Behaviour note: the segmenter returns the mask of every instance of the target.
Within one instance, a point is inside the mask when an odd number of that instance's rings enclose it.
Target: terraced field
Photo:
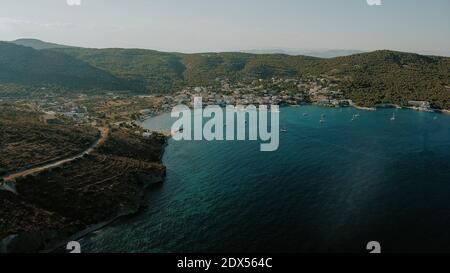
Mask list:
[[[33,250],[40,249],[45,241],[54,240],[61,240],[83,227],[79,222],[71,220],[56,213],[41,208],[10,192],[4,191],[0,191],[0,204],[1,208],[0,215],[0,239],[12,234],[22,234],[22,237],[9,245],[9,248],[17,252],[33,252]],[[2,252],[1,247],[0,252]]]
[[[143,193],[144,182],[150,182],[161,181],[165,171],[163,166],[155,163],[150,163],[129,158],[113,157],[101,154],[87,156],[60,168],[42,173],[37,176],[30,176],[16,181],[17,190],[20,196],[30,202],[44,209],[55,212],[66,217],[79,220],[86,224],[91,224],[107,220],[116,216],[136,212],[140,206],[141,197]]]
[[[91,225],[101,223],[125,215],[133,214],[140,210],[144,191],[147,186],[162,183],[165,176],[165,168],[160,161],[166,141],[164,136],[156,134],[147,139],[143,139],[140,134],[136,134],[129,129],[112,129],[106,140],[90,154],[36,174],[16,178],[14,184],[18,195],[0,189],[0,251],[6,247],[9,252],[33,252],[53,247],[63,239]],[[97,128],[46,125],[35,122],[13,122],[3,119],[0,123],[1,129],[1,144],[0,163],[5,172],[15,171],[76,155],[88,149],[99,137]]]
[[[0,170],[7,173],[14,172],[46,164],[79,154],[89,148],[96,140],[99,136],[99,131],[95,128],[83,126],[66,126],[64,125],[52,126],[36,123],[7,122],[0,122]]]

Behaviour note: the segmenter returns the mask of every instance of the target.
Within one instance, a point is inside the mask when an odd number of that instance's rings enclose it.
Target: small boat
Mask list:
[[[282,128],[280,131],[284,133],[288,131],[286,128]]]
[[[391,116],[391,121],[395,121],[396,119],[395,113],[394,112],[392,118]]]
[[[308,116],[308,113],[303,113],[304,118],[305,117]]]

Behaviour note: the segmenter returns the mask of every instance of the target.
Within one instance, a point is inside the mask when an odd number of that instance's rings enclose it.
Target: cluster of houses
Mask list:
[[[425,112],[432,112],[435,110],[433,110],[431,105],[430,102],[424,101],[409,101],[408,104],[410,107],[412,109]]]
[[[216,79],[217,85],[205,87],[206,86],[187,87],[172,95],[155,96],[158,100],[157,107],[141,110],[133,115],[134,120],[144,120],[164,112],[170,112],[175,105],[185,105],[193,107],[193,97],[202,97],[203,106],[214,105],[224,106],[229,105],[240,105],[244,106],[251,105],[297,105],[309,103],[330,107],[339,107],[354,106],[353,102],[345,97],[338,85],[338,79],[327,76],[308,76],[303,78],[280,78],[248,80],[247,82],[241,82],[233,83],[226,79]],[[44,112],[41,119],[48,124],[60,124],[62,116],[80,123],[94,123],[96,119],[90,115],[88,109],[77,101],[69,98],[61,98],[57,101],[53,99],[46,99],[36,104],[40,110]],[[413,109],[421,111],[433,111],[431,104],[426,101],[409,101],[408,106]],[[140,132],[144,138],[151,136],[151,132]],[[136,127],[136,124],[129,124],[130,127]]]
[[[161,106],[163,111],[167,110],[176,105],[184,105],[193,106],[193,97],[202,97],[204,106],[211,105],[253,105],[299,105],[303,103],[315,103],[328,106],[349,106],[349,101],[344,98],[342,92],[337,89],[337,84],[328,79],[324,78],[309,77],[305,79],[291,79],[273,78],[270,80],[255,80],[248,84],[242,83],[232,84],[225,80],[221,80],[221,88],[213,87],[188,87],[177,93],[173,96],[168,96],[164,97],[164,104]]]
[[[62,117],[65,118],[70,119],[78,123],[86,123],[91,121],[88,109],[84,105],[80,105],[67,98],[62,101],[57,101],[50,99],[43,100],[36,102],[39,109],[45,113],[41,117],[42,121],[48,124],[58,124],[62,123]]]

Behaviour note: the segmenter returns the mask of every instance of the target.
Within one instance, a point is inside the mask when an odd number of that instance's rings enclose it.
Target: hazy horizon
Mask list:
[[[140,48],[171,52],[182,52],[186,53],[270,50],[301,51],[349,50],[368,51],[385,49],[425,54],[450,55],[450,36],[448,32],[450,25],[450,0],[384,0],[382,6],[369,6],[366,0],[355,0],[335,1],[329,0],[279,1],[263,0],[229,1],[211,0],[148,0],[123,1],[117,0],[82,0],[78,6],[76,0],[9,1],[1,0],[2,8],[0,15],[0,40],[10,41],[22,38],[31,38],[53,43],[84,47],[101,48]]]
[[[237,50],[221,51],[204,51],[194,52],[172,51],[161,49],[135,47],[86,47],[84,48],[107,49],[134,49],[153,50],[162,52],[173,53],[191,54],[202,53],[218,53],[235,52],[255,54],[282,54],[296,56],[303,55],[324,58],[330,58],[370,52],[382,50],[398,51],[398,50],[394,50],[386,48],[375,49],[371,50],[326,48],[310,49],[304,49],[300,48],[296,49],[292,48],[258,48]],[[412,53],[426,55],[430,55],[446,57],[450,57],[450,50],[448,51],[399,51],[400,52]],[[71,44],[55,43],[52,41],[47,41],[34,37],[26,37],[2,42],[14,42],[22,40],[37,40],[46,43],[59,44],[57,45],[76,47],[82,47],[82,46]]]

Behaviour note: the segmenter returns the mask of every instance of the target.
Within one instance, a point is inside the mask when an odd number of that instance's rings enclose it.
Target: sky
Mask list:
[[[38,0],[0,0],[0,40],[8,41],[20,38],[35,38],[51,42],[87,47],[105,48],[110,47],[143,48],[167,51],[192,52],[232,51],[281,48],[286,49],[349,49],[368,50],[387,49],[414,52],[450,52],[450,0],[382,0],[382,5],[368,5],[367,0]]]

